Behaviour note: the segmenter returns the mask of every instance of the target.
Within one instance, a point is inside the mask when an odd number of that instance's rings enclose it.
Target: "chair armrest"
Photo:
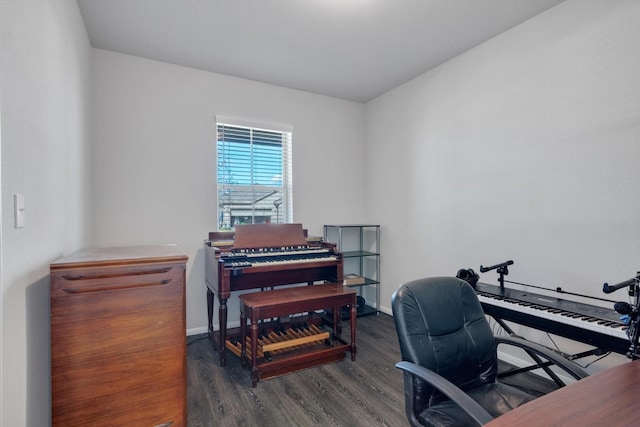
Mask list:
[[[543,346],[519,337],[509,336],[499,336],[495,337],[497,344],[506,344],[518,347],[537,354],[545,358],[549,361],[561,368],[575,379],[579,380],[588,376],[589,374],[581,367],[575,363],[565,358]]]
[[[491,415],[475,401],[455,385],[443,377],[433,371],[419,365],[406,361],[398,362],[395,366],[405,372],[418,377],[425,381],[438,390],[459,406],[466,412],[480,425],[485,424],[494,419]],[[412,396],[406,401],[413,402]]]

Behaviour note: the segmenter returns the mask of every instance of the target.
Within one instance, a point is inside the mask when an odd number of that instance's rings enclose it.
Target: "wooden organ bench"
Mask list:
[[[295,287],[240,295],[240,328],[241,350],[240,354],[243,368],[249,360],[251,368],[252,387],[256,387],[258,381],[311,367],[344,359],[347,351],[351,352],[351,360],[355,362],[356,352],[355,336],[356,330],[356,292],[339,284],[329,284]],[[259,334],[259,320],[312,311],[332,308],[333,316],[333,329],[332,334],[322,331],[314,325],[307,331],[288,330],[285,337],[273,333]],[[341,308],[345,306],[350,306],[350,342],[348,343],[340,337]],[[250,330],[247,336],[247,317],[250,321]]]

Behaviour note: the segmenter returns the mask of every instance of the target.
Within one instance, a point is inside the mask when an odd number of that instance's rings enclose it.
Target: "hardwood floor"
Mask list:
[[[382,315],[357,319],[357,355],[355,363],[351,361],[348,354],[346,360],[258,382],[257,388],[251,388],[250,370],[241,370],[240,359],[230,354],[225,368],[219,367],[218,356],[205,336],[189,337],[187,357],[188,392],[188,425],[193,427],[200,426],[222,427],[249,426],[301,427],[310,426],[385,426],[400,427],[409,425],[405,415],[402,373],[393,365],[401,359],[392,316]],[[535,379],[530,382],[525,376],[524,388],[546,388],[548,383]]]
[[[219,367],[218,356],[208,339],[189,338],[187,363],[188,375],[188,426],[275,426],[279,427],[292,426],[408,426],[404,412],[404,402],[402,374],[394,365],[400,358],[393,318],[383,315],[359,318],[357,322],[357,350],[356,361],[352,362],[348,354],[345,360],[258,382],[257,388],[251,388],[250,370],[241,370],[240,359],[232,355],[227,358],[227,367]]]

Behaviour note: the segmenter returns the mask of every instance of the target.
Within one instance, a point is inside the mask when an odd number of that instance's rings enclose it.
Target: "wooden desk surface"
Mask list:
[[[640,360],[628,362],[616,367],[599,372],[537,399],[511,411],[487,424],[488,427],[542,426],[546,427],[561,426],[604,426],[608,427],[640,425]]]

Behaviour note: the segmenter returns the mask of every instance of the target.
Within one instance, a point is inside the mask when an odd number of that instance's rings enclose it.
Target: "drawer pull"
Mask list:
[[[157,286],[163,286],[173,281],[169,279],[158,282],[133,283],[111,284],[105,284],[100,286],[96,286],[83,288],[63,288],[62,291],[69,294],[75,294],[108,291],[112,290],[129,289],[144,287]]]
[[[82,280],[99,279],[106,278],[127,277],[140,275],[157,274],[164,274],[170,271],[173,267],[164,268],[151,270],[131,271],[125,271],[118,273],[86,274],[88,275],[64,275],[61,277],[68,281]]]

